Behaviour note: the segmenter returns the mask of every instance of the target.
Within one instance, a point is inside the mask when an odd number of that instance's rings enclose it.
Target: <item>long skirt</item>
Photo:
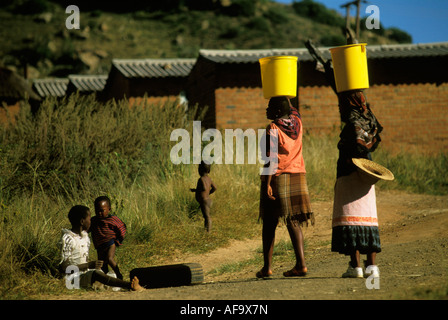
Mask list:
[[[267,195],[267,185],[265,179],[262,180],[260,191],[260,219],[269,217],[276,218],[281,218],[286,222],[298,222],[301,226],[310,224],[314,225],[314,216],[311,207],[305,173],[296,173],[292,174],[288,173],[284,173],[277,176],[272,177],[271,184],[273,191],[274,200],[269,199]]]
[[[347,176],[339,177],[336,182],[334,192],[333,216],[332,223],[332,251],[347,255],[351,254],[357,250],[362,254],[377,252],[381,252],[381,248],[376,204],[375,185],[367,184],[361,180],[359,173],[356,171]]]

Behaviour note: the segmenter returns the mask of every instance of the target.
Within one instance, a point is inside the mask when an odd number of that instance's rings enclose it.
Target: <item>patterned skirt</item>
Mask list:
[[[332,228],[332,251],[347,255],[349,255],[357,250],[362,254],[374,252],[381,252],[381,248],[378,224],[375,189],[375,185],[366,184],[361,180],[357,171],[356,171],[347,176],[342,176],[338,178],[335,185],[333,211]]]
[[[285,223],[292,222],[298,222],[299,224],[308,226],[310,222],[314,226],[314,215],[311,209],[311,207],[305,173],[297,173],[293,174],[287,173],[280,174],[282,175],[272,177],[271,184],[273,191],[274,200],[269,199],[267,195],[267,185],[265,179],[262,179],[260,191],[260,220],[268,217],[277,218],[282,218]]]

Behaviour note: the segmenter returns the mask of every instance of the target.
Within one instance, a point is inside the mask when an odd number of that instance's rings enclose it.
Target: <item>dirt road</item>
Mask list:
[[[50,299],[131,300],[286,300],[321,299],[395,299],[434,298],[427,294],[444,288],[444,297],[447,298],[448,278],[448,196],[415,195],[397,191],[377,191],[378,214],[380,225],[382,251],[377,257],[377,263],[380,269],[380,279],[376,282],[371,279],[344,279],[340,276],[347,269],[348,258],[331,251],[331,201],[313,203],[316,214],[316,226],[303,229],[307,244],[305,253],[309,272],[307,276],[302,278],[285,278],[281,274],[293,266],[293,259],[283,260],[274,265],[274,277],[265,280],[257,279],[254,275],[262,265],[249,264],[236,272],[219,274],[209,272],[220,266],[253,259],[255,255],[260,255],[261,239],[255,239],[243,241],[232,241],[227,247],[202,255],[190,255],[167,261],[167,263],[197,262],[203,266],[206,281],[201,285],[146,290],[142,292],[114,292],[110,291],[90,292],[77,296],[46,297]],[[276,242],[289,240],[285,227],[278,227]],[[440,299],[440,295],[435,298]]]

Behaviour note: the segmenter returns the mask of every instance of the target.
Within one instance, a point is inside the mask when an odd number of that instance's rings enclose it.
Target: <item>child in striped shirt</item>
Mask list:
[[[118,279],[124,279],[120,271],[117,263],[115,259],[115,253],[116,247],[121,245],[124,239],[126,232],[126,226],[123,221],[116,216],[111,214],[111,200],[106,196],[102,196],[97,198],[96,197],[94,204],[96,216],[91,218],[91,226],[89,230],[92,235],[92,240],[98,255],[98,260],[104,261],[102,269],[104,273],[108,274],[108,266],[110,265],[112,269],[115,273]]]
[[[138,278],[134,277],[130,282],[111,277],[98,270],[103,266],[103,261],[98,260],[92,261],[88,260],[90,244],[90,240],[86,231],[91,227],[91,216],[89,208],[81,205],[76,205],[70,209],[68,216],[71,224],[71,229],[63,229],[61,239],[58,244],[61,250],[62,258],[58,269],[66,276],[66,285],[68,289],[91,288],[94,281],[113,287],[117,287],[126,288],[135,291],[142,291],[144,288],[140,286]]]

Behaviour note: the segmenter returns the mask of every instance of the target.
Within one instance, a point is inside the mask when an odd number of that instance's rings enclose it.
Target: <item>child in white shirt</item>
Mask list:
[[[125,288],[136,291],[145,289],[139,285],[139,280],[135,277],[129,282],[109,276],[100,271],[103,264],[102,260],[88,261],[89,250],[90,246],[90,240],[86,231],[90,228],[90,224],[91,216],[89,208],[81,205],[77,205],[72,207],[68,215],[70,221],[72,226],[71,230],[65,229],[62,230],[62,236],[59,245],[61,249],[62,257],[60,265],[60,271],[66,273],[66,282],[67,288],[90,288],[95,281],[97,281],[108,286]]]

